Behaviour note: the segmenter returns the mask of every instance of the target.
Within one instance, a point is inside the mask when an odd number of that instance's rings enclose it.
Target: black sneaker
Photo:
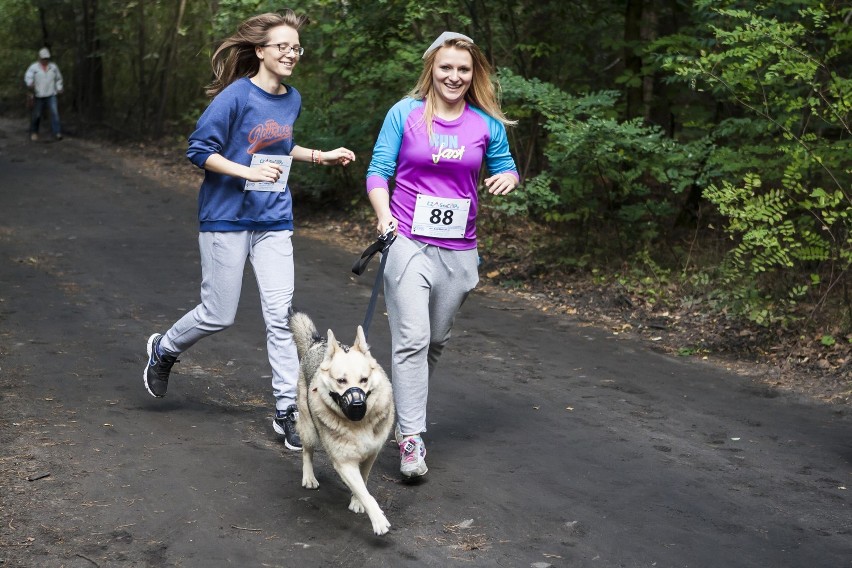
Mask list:
[[[146,389],[152,396],[160,398],[165,396],[168,386],[168,381],[171,369],[174,364],[177,360],[176,356],[166,355],[160,357],[157,353],[157,347],[162,337],[162,334],[154,333],[149,338],[147,342],[148,363],[144,372],[143,377]]]
[[[277,410],[273,423],[273,427],[276,433],[284,437],[284,442],[286,447],[292,450],[298,451],[302,451],[302,445],[296,427],[296,423],[299,417],[299,413],[297,409],[296,405],[290,405],[285,411]]]

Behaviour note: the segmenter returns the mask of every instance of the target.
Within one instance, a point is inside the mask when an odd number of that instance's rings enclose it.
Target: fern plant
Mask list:
[[[695,88],[708,90],[721,100],[735,103],[749,112],[756,144],[743,153],[760,156],[759,147],[769,148],[774,155],[771,162],[749,166],[747,161],[737,161],[741,176],[712,184],[703,194],[727,220],[726,230],[735,244],[718,272],[727,289],[716,291],[717,296],[726,294],[736,311],[763,325],[785,320],[785,314],[795,302],[808,296],[818,306],[835,299],[844,303],[847,326],[852,327],[852,308],[847,291],[852,267],[852,168],[848,159],[852,153],[850,121],[852,82],[842,62],[852,46],[852,38],[843,22],[849,9],[838,6],[826,7],[815,3],[791,16],[784,11],[788,6],[768,5],[751,11],[719,8],[717,2],[699,0],[698,7],[715,15],[705,29],[714,41],[701,45],[690,38],[679,45],[698,47],[694,52],[678,50],[672,37],[657,46],[666,53],[664,66]],[[713,138],[725,137],[721,129],[731,124],[719,124]]]

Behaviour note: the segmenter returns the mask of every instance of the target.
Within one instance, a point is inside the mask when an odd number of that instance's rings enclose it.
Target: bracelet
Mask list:
[[[322,156],[322,155],[321,151],[317,150],[311,150],[311,162],[316,165],[321,164]]]

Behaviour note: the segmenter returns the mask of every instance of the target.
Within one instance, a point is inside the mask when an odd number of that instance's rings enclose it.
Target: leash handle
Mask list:
[[[359,276],[364,273],[368,264],[376,253],[381,252],[384,254],[394,241],[396,237],[393,233],[395,229],[395,224],[391,224],[385,232],[377,238],[376,242],[369,246],[354,263],[352,267],[352,272]]]

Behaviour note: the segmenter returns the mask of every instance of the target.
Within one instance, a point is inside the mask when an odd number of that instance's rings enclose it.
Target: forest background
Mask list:
[[[305,0],[292,7],[312,20],[300,34],[305,53],[292,82],[304,96],[297,138],[309,147],[354,149],[360,158],[347,169],[305,169],[292,183],[304,208],[334,216],[352,232],[369,228],[372,216],[362,188],[369,154],[387,109],[414,86],[425,47],[444,29],[471,35],[493,64],[506,115],[519,121],[510,131],[510,144],[523,179],[520,190],[505,198],[483,197],[480,232],[483,277],[491,284],[525,293],[544,308],[600,318],[617,333],[640,332],[684,357],[721,353],[773,365],[775,382],[794,388],[815,377],[828,384],[822,398],[849,404],[852,385],[852,3],[835,1],[583,0]],[[216,46],[246,17],[286,6],[265,0],[0,0],[0,111],[24,115],[23,73],[41,46],[49,46],[67,81],[60,109],[77,136],[101,137],[182,157],[187,137],[208,101],[203,92],[211,78],[209,59]]]

